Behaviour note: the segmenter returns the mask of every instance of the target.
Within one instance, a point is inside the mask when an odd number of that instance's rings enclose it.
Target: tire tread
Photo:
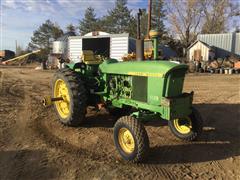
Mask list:
[[[63,68],[65,69],[58,70],[55,74],[53,80],[53,90],[54,88],[54,84],[56,80],[60,78],[64,80],[68,85],[69,90],[71,91],[70,95],[71,102],[70,100],[71,106],[72,108],[70,113],[71,113],[70,117],[66,121],[60,118],[60,121],[64,124],[70,126],[79,126],[83,121],[85,117],[86,103],[87,99],[86,98],[86,91],[83,83],[79,77],[78,78],[78,74],[68,68]]]

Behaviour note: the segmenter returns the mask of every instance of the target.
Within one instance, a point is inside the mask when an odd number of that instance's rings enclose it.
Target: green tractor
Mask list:
[[[53,76],[52,97],[45,98],[44,103],[47,105],[53,104],[60,121],[67,126],[78,126],[84,123],[87,106],[92,106],[99,107],[103,105],[108,109],[110,113],[121,116],[116,122],[114,126],[114,141],[116,148],[123,159],[135,163],[144,161],[148,155],[149,147],[149,140],[143,121],[150,121],[153,117],[162,120],[167,120],[171,131],[177,137],[183,140],[190,141],[195,140],[201,133],[203,125],[201,116],[193,106],[193,93],[182,93],[185,74],[188,70],[188,66],[167,61],[156,60],[152,61],[142,61],[120,62],[114,59],[109,59],[102,62],[94,57],[91,52],[86,52],[82,62],[73,64],[66,64],[66,68],[60,70]],[[155,43],[154,47],[157,55],[157,44]]]

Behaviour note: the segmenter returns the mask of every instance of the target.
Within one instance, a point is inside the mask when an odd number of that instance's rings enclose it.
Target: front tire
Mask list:
[[[64,124],[70,126],[79,126],[83,121],[85,117],[86,107],[86,91],[84,86],[83,83],[75,72],[67,68],[65,68],[56,72],[53,78],[53,81],[52,86],[53,92],[52,93],[54,98],[59,97],[63,97],[63,100],[54,102],[54,107],[60,121]]]
[[[178,138],[185,141],[193,141],[195,140],[201,135],[203,127],[203,121],[201,116],[199,112],[194,108],[192,110],[192,114],[187,117],[183,118],[179,118],[175,119],[169,121],[169,126],[172,133]]]
[[[149,148],[149,141],[147,133],[143,125],[136,119],[130,116],[123,116],[115,123],[114,130],[114,142],[116,147],[122,158],[128,161],[135,163],[141,162],[145,160],[148,154]]]

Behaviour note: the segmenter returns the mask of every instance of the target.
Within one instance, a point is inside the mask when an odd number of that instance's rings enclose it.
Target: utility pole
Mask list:
[[[15,40],[16,50],[16,57],[18,54],[18,49],[17,40]]]
[[[151,23],[152,9],[152,0],[149,0],[148,3],[148,37],[150,40],[149,33],[151,29]]]
[[[141,21],[142,11],[140,8],[139,11],[137,14],[137,19],[138,17],[137,22],[137,39],[141,39]]]

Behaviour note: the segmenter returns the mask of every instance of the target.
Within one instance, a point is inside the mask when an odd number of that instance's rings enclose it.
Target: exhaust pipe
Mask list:
[[[143,61],[144,59],[144,42],[142,38],[141,37],[141,20],[142,12],[140,8],[139,11],[137,15],[138,16],[137,23],[137,33],[136,48],[136,57],[137,61]]]

